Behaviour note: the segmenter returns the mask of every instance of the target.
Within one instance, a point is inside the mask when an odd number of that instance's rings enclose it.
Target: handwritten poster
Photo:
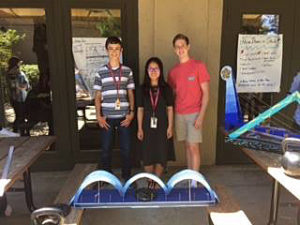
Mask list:
[[[72,48],[76,67],[80,73],[87,85],[91,94],[92,94],[93,86],[95,77],[95,73],[99,70],[100,67],[108,62],[108,58],[107,53],[105,48],[105,44],[106,38],[73,38],[73,44]]]
[[[237,92],[241,93],[274,92],[280,92],[281,75],[282,63],[282,51],[283,35],[248,35],[240,34],[238,41],[237,64],[237,79],[236,84]]]

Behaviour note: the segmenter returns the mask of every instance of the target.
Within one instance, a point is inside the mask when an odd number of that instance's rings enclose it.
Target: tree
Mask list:
[[[96,24],[96,28],[100,31],[101,35],[101,37],[105,37],[114,36],[121,37],[121,22],[120,18],[115,17],[114,18],[110,10],[106,10],[108,17],[104,18],[102,18],[100,22]]]
[[[13,45],[14,47],[17,43],[25,38],[25,34],[20,35],[16,30],[9,29],[6,31],[0,31],[0,69],[2,73],[5,69],[6,69],[8,60],[12,57],[13,53]]]

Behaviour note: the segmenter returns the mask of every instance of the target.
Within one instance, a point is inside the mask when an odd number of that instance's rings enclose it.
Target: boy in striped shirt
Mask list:
[[[111,172],[111,145],[116,127],[118,131],[120,139],[120,149],[122,164],[122,178],[126,180],[130,177],[131,166],[130,163],[130,142],[131,136],[130,129],[130,125],[134,117],[134,95],[133,91],[135,87],[134,83],[132,70],[128,67],[121,64],[120,59],[123,50],[122,43],[118,37],[108,37],[105,46],[108,54],[109,60],[108,64],[101,67],[95,77],[94,87],[95,93],[95,99],[96,115],[98,123],[101,129],[101,142],[102,146],[101,159],[102,168],[107,171]]]

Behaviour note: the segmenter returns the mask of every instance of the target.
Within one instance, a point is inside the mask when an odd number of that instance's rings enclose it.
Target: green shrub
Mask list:
[[[0,30],[0,69],[1,71],[5,71],[7,67],[8,60],[12,57],[13,53],[12,50],[13,46],[17,44],[17,43],[25,38],[25,34],[19,34],[16,30],[8,29],[8,30],[4,32]]]
[[[120,37],[121,35],[121,19],[117,17],[113,17],[112,12],[111,14],[110,10],[105,10],[108,16],[107,18],[103,18],[97,23],[96,24],[96,29],[98,29],[100,31],[101,37],[105,37],[114,36]]]
[[[39,72],[38,65],[36,64],[23,64],[20,69],[24,72],[29,80],[30,84],[32,87],[37,85],[39,80],[40,73]]]

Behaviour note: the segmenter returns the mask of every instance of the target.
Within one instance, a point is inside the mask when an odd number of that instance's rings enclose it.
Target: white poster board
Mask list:
[[[107,38],[85,38],[87,37],[81,38],[76,37],[72,39],[73,43],[72,47],[75,63],[75,65],[82,77],[86,83],[89,89],[90,94],[92,95],[93,86],[95,77],[95,73],[99,70],[100,67],[108,62],[108,58],[107,53],[105,47],[105,42]]]
[[[282,34],[280,35],[248,35],[240,34],[238,41],[237,64],[237,79],[236,84],[237,92],[242,93],[274,92],[280,92],[281,75],[282,65],[282,48],[283,38]]]

